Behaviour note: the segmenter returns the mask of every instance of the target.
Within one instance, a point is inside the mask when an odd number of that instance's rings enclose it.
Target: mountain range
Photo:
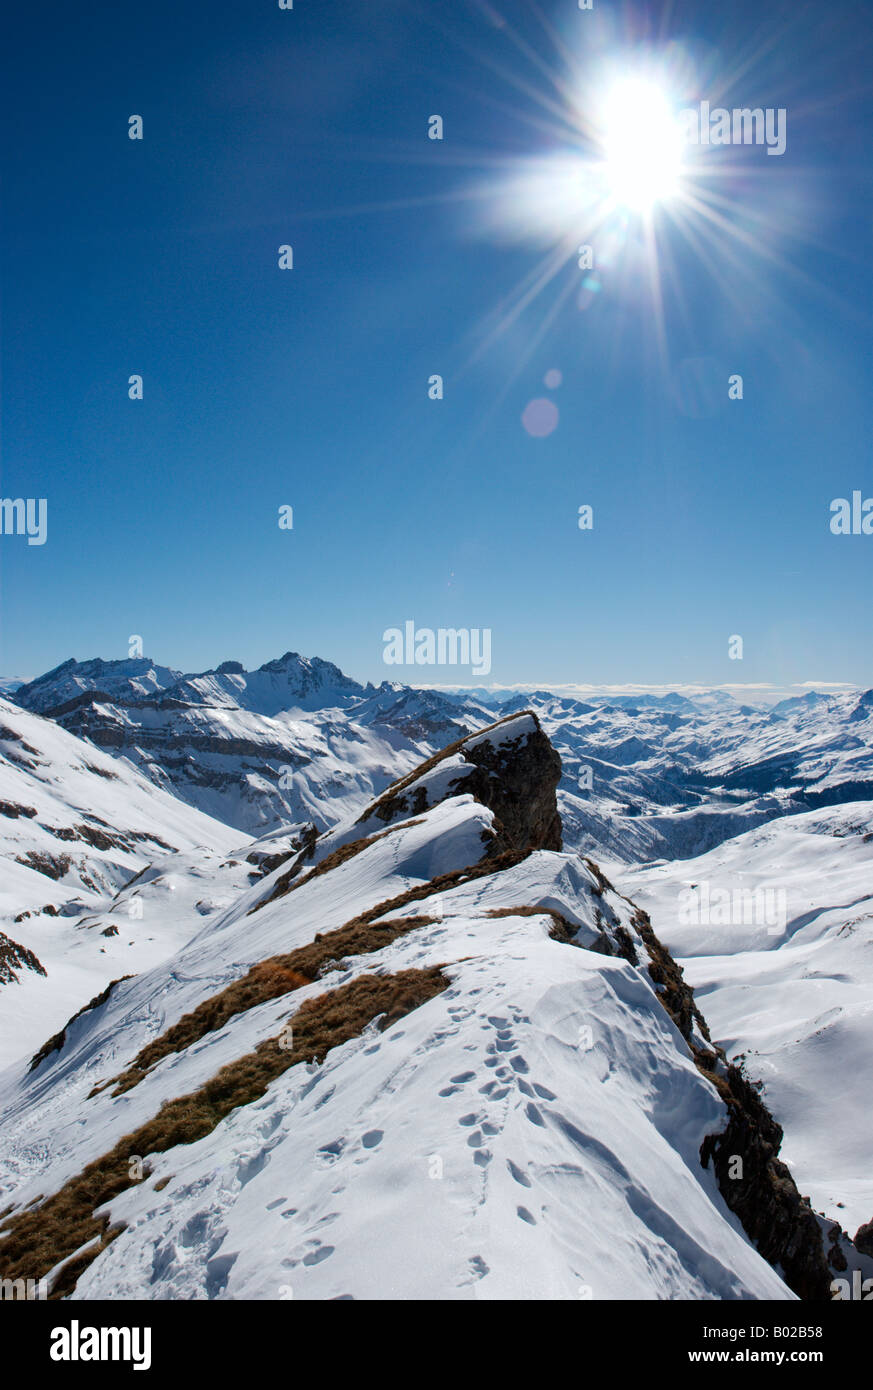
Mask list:
[[[192,676],[144,660],[68,662],[0,698],[0,930],[0,1277],[46,1278],[56,1298],[828,1298],[834,1277],[873,1276],[865,1063],[870,1057],[873,692],[809,696],[760,709],[724,695],[574,698],[555,692],[452,692],[357,684],[330,663],[289,654],[250,673],[233,661]],[[776,917],[745,911],[771,893]]]

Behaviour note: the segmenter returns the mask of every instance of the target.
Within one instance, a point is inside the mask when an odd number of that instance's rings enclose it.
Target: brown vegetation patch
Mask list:
[[[556,910],[534,905],[520,905],[520,906],[490,909],[484,915],[489,918],[503,918],[515,916],[549,916],[553,923],[548,932],[550,938],[566,944],[575,944],[574,939],[576,933],[579,929],[571,924]]]
[[[141,1050],[129,1068],[112,1081],[96,1085],[89,1094],[89,1099],[113,1083],[116,1096],[138,1084],[147,1072],[165,1056],[185,1049],[210,1032],[222,1028],[233,1016],[312,982],[323,966],[339,957],[366,954],[382,949],[403,933],[434,921],[429,917],[408,917],[392,923],[377,921],[414,903],[464,883],[512,867],[527,857],[528,851],[509,850],[492,859],[435,878],[371,908],[333,932],[317,934],[312,943],[286,954],[274,956],[251,968],[247,974],[201,1004]]]
[[[41,1205],[12,1217],[0,1237],[0,1278],[43,1278],[56,1264],[76,1254],[76,1269],[69,1273],[67,1265],[48,1296],[55,1299],[71,1293],[81,1273],[120,1230],[108,1227],[108,1216],[93,1213],[131,1186],[130,1161],[133,1155],[145,1156],[193,1143],[211,1133],[227,1114],[262,1097],[273,1080],[298,1062],[322,1062],[329,1051],[359,1035],[377,1017],[381,1031],[448,987],[449,981],[440,967],[381,976],[366,975],[303,1004],[290,1021],[291,1046],[285,1044],[289,1024],[278,1038],[266,1039],[251,1053],[224,1067],[198,1090],[166,1103],[151,1120],[121,1139],[113,1149],[90,1164]],[[80,1250],[89,1241],[95,1242],[86,1250]]]
[[[236,1015],[312,983],[325,965],[341,957],[367,954],[380,950],[404,933],[431,922],[432,918],[414,917],[372,926],[365,917],[359,917],[333,932],[317,935],[312,942],[287,954],[274,956],[253,966],[242,978],[203,1002],[140,1051],[129,1069],[116,1079],[115,1097],[132,1088],[165,1056],[185,1050],[208,1033],[217,1031]]]

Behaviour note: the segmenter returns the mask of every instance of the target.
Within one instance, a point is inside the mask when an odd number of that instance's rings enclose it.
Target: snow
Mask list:
[[[34,1050],[113,979],[151,967],[187,940],[200,918],[194,902],[210,892],[234,897],[247,881],[248,865],[221,872],[219,866],[245,837],[153,786],[132,769],[46,720],[0,699],[0,803],[24,808],[29,814],[0,814],[0,849],[5,863],[0,888],[0,931],[35,953],[48,975],[21,968],[16,981],[0,986],[0,1061]],[[69,867],[57,880],[16,859],[32,854],[69,858]],[[82,838],[81,827],[122,842],[103,848]],[[127,889],[129,882],[151,864],[159,865],[149,882]],[[102,935],[114,927],[118,935]],[[74,838],[59,838],[57,830]]]
[[[6,699],[1,704],[0,801],[36,812],[0,815],[4,872],[0,893],[0,930],[36,953],[49,975],[18,969],[18,982],[0,987],[0,1208],[55,1189],[175,1097],[194,1089],[278,1030],[300,1003],[366,973],[443,966],[451,987],[384,1032],[372,1027],[314,1066],[296,1065],[199,1143],[155,1157],[153,1175],[112,1202],[112,1216],[129,1227],[80,1278],[76,1298],[792,1298],[784,1283],[753,1249],[698,1160],[702,1138],[723,1126],[726,1111],[663,1008],[645,968],[589,950],[612,914],[632,935],[635,902],[682,965],[716,1040],[745,1062],[786,1133],[782,1156],[814,1206],[852,1230],[873,1216],[866,1081],[873,1060],[873,889],[873,713],[869,695],[836,691],[753,708],[721,692],[612,693],[450,694],[358,685],[329,663],[287,655],[251,673],[232,663],[189,677],[150,662],[68,663],[24,690],[41,709],[90,689],[109,695],[87,713],[122,744],[113,755]],[[266,957],[301,946],[379,904],[481,860],[494,816],[463,791],[464,751],[526,737],[535,727],[531,707],[564,760],[559,797],[566,852],[543,852],[388,913],[436,918],[372,956],[346,958],[327,978],[246,1012],[159,1065],[124,1096],[88,1092],[125,1068],[148,1041]],[[520,711],[404,786],[409,805],[423,787],[428,809],[387,825],[366,808],[434,752],[493,719],[506,703]],[[711,897],[779,893],[785,920],[695,919],[688,902],[705,887]],[[290,860],[263,878],[254,866],[267,854],[293,854],[310,821],[323,833],[290,893],[269,901]],[[32,1053],[108,984],[126,974],[106,1002],[71,1024],[63,1048],[29,1072]],[[58,881],[15,859],[30,854],[71,857]],[[305,883],[308,869],[366,834],[377,839]],[[549,938],[551,908],[577,929],[575,947]],[[580,855],[592,854],[626,898],[602,889]],[[103,848],[82,838],[82,825],[123,841]],[[583,767],[594,772],[591,792],[579,787]]]
[[[115,1075],[149,1039],[264,956],[291,948],[434,875],[475,861],[492,814],[462,794],[399,826],[334,868],[269,903],[275,874],[243,891],[168,960],[117,987],[105,1006],[76,1022],[63,1049],[30,1074],[20,1062],[0,1075],[5,1140],[0,1200],[22,1202],[60,1184],[156,1112],[163,1101],[188,1092],[278,1030],[300,1002],[367,972],[443,966],[451,987],[380,1034],[374,1028],[330,1053],[322,1066],[297,1065],[275,1080],[261,1100],[232,1112],[206,1139],[155,1157],[153,1175],[112,1202],[112,1217],[128,1227],[79,1280],[75,1298],[791,1298],[788,1289],[748,1242],[698,1158],[701,1141],[724,1123],[724,1108],[660,1003],[644,968],[550,939],[547,914],[492,916],[493,909],[549,904],[581,927],[580,938],[594,939],[600,912],[612,912],[630,927],[630,905],[610,892],[599,897],[588,869],[575,856],[541,851],[516,866],[459,885],[403,910],[437,917],[374,955],[350,958],[323,980],[239,1015],[183,1053],[169,1055],[133,1089],[114,1099],[110,1088],[87,1100],[92,1086]]]
[[[786,1130],[783,1154],[802,1192],[810,1195],[813,1205],[852,1232],[873,1217],[873,1174],[870,1163],[869,1086],[873,1053],[873,802],[858,802],[788,817],[747,833],[695,859],[630,870],[617,864],[609,868],[617,885],[649,913],[655,931],[682,966],[714,1035],[730,1055],[746,1053],[749,1074],[764,1081],[764,1101]],[[765,923],[696,924],[681,920],[682,895],[691,883],[726,889],[774,886],[784,892],[787,906],[785,931],[770,935]]]

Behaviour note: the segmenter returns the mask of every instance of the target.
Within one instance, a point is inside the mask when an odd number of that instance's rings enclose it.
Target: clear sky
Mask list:
[[[51,1],[9,12],[3,58],[0,495],[48,500],[46,544],[0,536],[0,675],[32,676],[70,657],[126,657],[131,633],[157,661],[193,672],[232,658],[251,668],[289,648],[334,660],[357,679],[464,682],[463,671],[383,665],[383,630],[404,625],[491,629],[493,682],[873,682],[870,582],[873,536],[830,534],[830,500],[873,493],[871,454],[872,9],[870,3],[605,3],[584,12],[571,0],[293,0],[196,0],[76,6]],[[754,145],[691,151],[676,191],[643,211],[622,201],[603,158],[604,87],[641,76],[673,105],[785,108],[788,147],[776,158]],[[644,152],[659,111],[632,113]],[[578,266],[580,243],[594,247],[594,272]],[[444,399],[428,399],[428,378],[443,375]],[[727,398],[731,374],[743,375],[743,400]],[[594,507],[593,530],[578,529],[580,505]],[[143,400],[128,399],[130,375],[143,376]],[[278,528],[281,505],[293,506],[293,531]],[[443,117],[443,140],[427,138],[431,115]],[[128,139],[130,115],[142,116],[143,140]],[[524,427],[539,416],[555,428],[541,437]],[[743,637],[743,661],[728,659],[731,636]],[[283,244],[293,245],[293,270],[277,265]]]

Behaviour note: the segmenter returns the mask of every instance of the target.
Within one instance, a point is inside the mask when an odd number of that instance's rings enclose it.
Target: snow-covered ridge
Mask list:
[[[492,783],[528,783],[526,795],[554,803],[556,775],[534,720],[474,740],[472,783],[377,833],[276,897],[281,866],[240,891],[167,959],[119,985],[70,1025],[61,1045],[36,1060],[24,1056],[0,1075],[3,1134],[0,1205],[15,1208],[0,1234],[0,1278],[23,1268],[35,1248],[55,1249],[49,1280],[72,1298],[273,1298],[290,1286],[295,1299],[353,1297],[790,1298],[783,1276],[761,1256],[732,1214],[716,1179],[730,1074],[697,1021],[678,973],[636,909],[578,855],[527,844],[497,858],[482,857],[483,844],[499,836],[499,815],[476,794],[507,802]],[[425,1003],[410,1002],[389,1027],[378,1015],[312,1063],[292,1051],[307,1012],[392,980],[433,977],[443,981]],[[764,1167],[746,1185],[747,1201],[775,1202],[795,1246],[789,1276],[802,1288],[819,1288],[827,1273],[815,1218],[771,1183],[761,1148],[749,1156]],[[219,1068],[236,1078],[260,1066],[267,1080],[192,1138],[162,1106],[187,1096],[180,1114],[194,1117]],[[92,1162],[105,1174],[107,1201],[81,1217],[87,1252],[69,1248],[71,1214],[84,1199],[77,1176]],[[53,1222],[52,1195],[63,1189],[70,1201],[65,1222]],[[125,1135],[144,1136],[139,1170],[124,1149]],[[119,1092],[117,1078],[146,1054],[133,1085]],[[307,984],[296,974],[313,953],[323,963]],[[170,1049],[153,1046],[175,1028],[180,1039]],[[219,996],[234,1006],[215,1014]]]

